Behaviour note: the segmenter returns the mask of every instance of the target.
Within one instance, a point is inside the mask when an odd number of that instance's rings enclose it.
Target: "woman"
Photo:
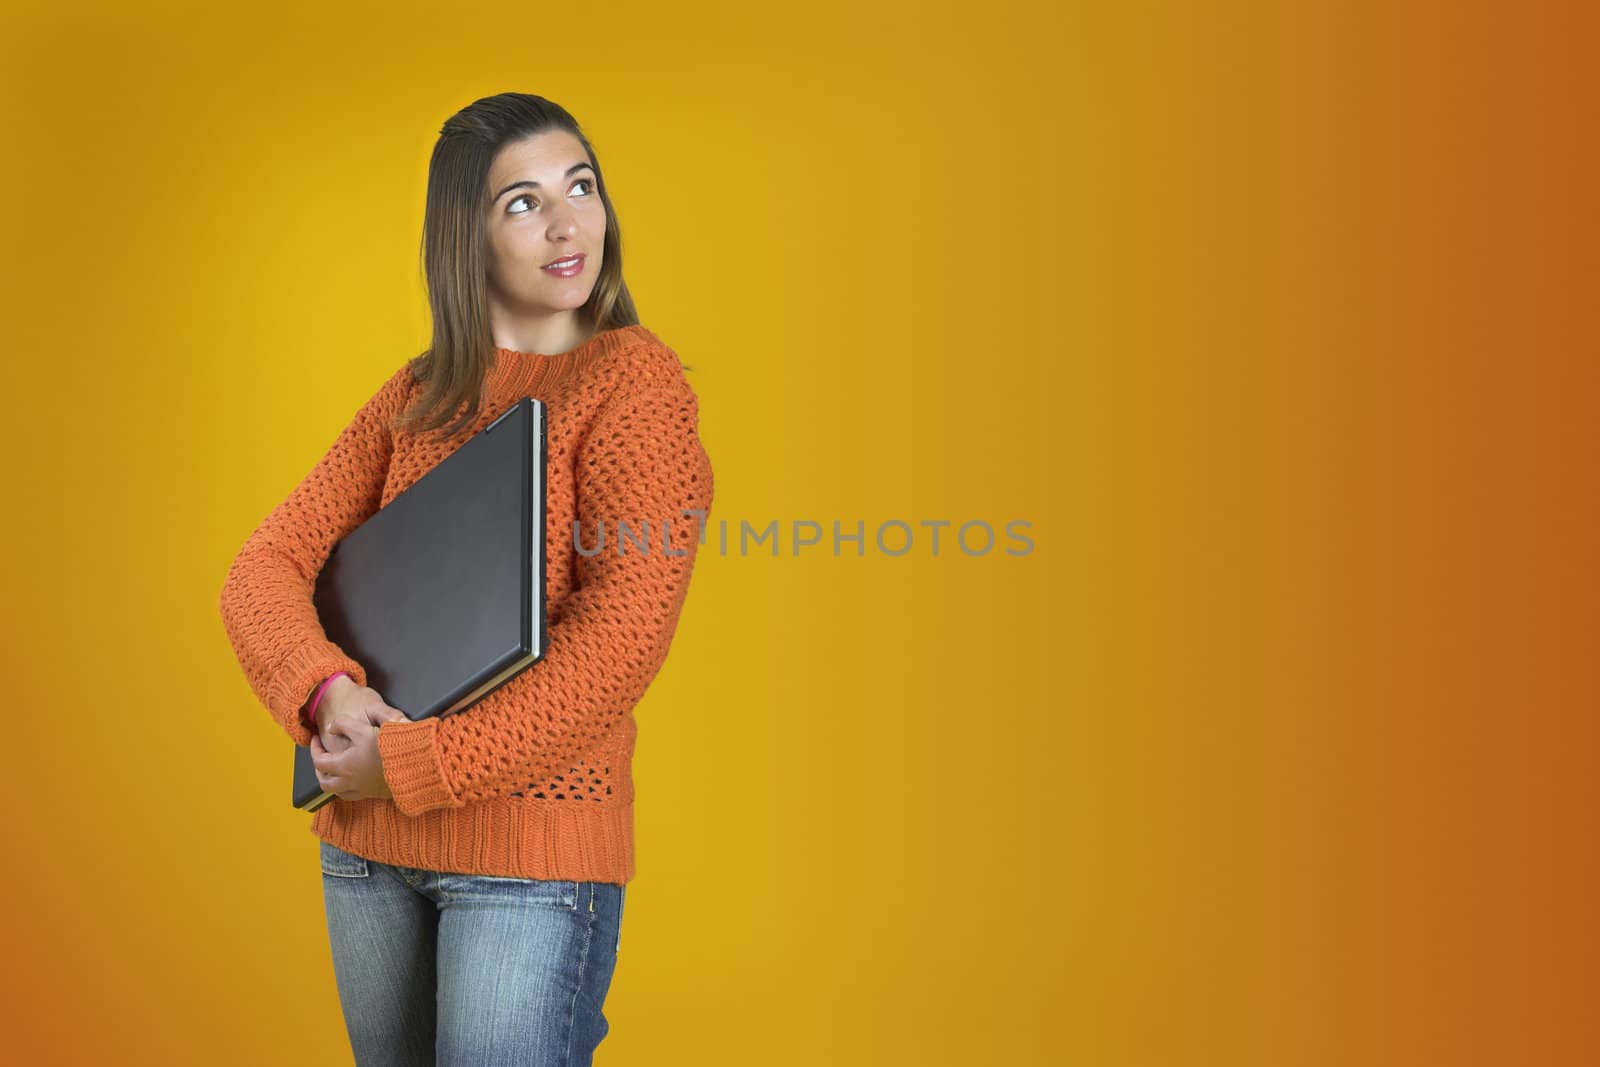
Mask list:
[[[477,101],[446,122],[430,162],[423,253],[434,326],[431,349],[397,370],[360,410],[312,471],[252,534],[235,559],[222,591],[220,614],[253,690],[296,743],[310,745],[322,787],[337,797],[316,811],[310,829],[320,838],[325,910],[340,1000],[357,1064],[586,1064],[610,1027],[602,1010],[615,965],[626,883],[634,876],[631,763],[637,729],[632,711],[663,663],[682,608],[712,491],[711,466],[698,436],[698,401],[671,349],[640,324],[622,277],[620,231],[592,148],[568,112],[541,97],[507,93]],[[334,545],[522,396],[543,399],[547,409],[547,651],[542,659],[461,713],[413,722],[367,685],[363,667],[326,638],[312,604],[316,576]]]

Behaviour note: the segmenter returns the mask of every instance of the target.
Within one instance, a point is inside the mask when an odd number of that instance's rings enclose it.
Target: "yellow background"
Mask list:
[[[388,373],[428,342],[418,257],[427,156],[443,119],[476,98],[511,89],[550,96],[586,125],[621,215],[629,283],[645,321],[690,364],[718,485],[713,521],[867,523],[866,555],[702,553],[673,654],[639,711],[637,852],[601,1064],[1575,1064],[1596,1062],[1595,281],[1593,129],[1578,127],[1595,27],[1565,3],[1489,3],[674,5],[12,3],[0,18],[4,118],[5,360],[11,432],[5,532],[7,723],[4,1044],[15,1063],[349,1063],[324,926],[315,842],[287,801],[288,743],[243,682],[216,608],[231,557]],[[1030,522],[1031,554],[931,552],[924,521]],[[879,552],[869,532],[894,519],[919,532],[906,556]]]

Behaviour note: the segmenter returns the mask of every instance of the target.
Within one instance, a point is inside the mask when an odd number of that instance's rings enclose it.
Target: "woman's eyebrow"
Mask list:
[[[519,180],[503,188],[492,198],[491,203],[496,202],[508,192],[518,188],[540,188],[540,182],[528,180]],[[570,177],[579,170],[588,169],[593,169],[590,163],[581,162],[568,167],[563,177]]]

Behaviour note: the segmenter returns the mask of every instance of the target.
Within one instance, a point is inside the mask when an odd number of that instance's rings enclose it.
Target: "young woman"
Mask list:
[[[610,1027],[602,1011],[618,953],[625,887],[634,875],[631,762],[636,735],[634,708],[661,667],[676,627],[712,497],[712,468],[698,436],[698,403],[675,353],[639,323],[622,274],[620,230],[593,149],[567,111],[538,96],[508,93],[476,101],[444,124],[429,167],[423,254],[433,321],[432,347],[397,370],[360,409],[312,471],[250,536],[233,563],[221,594],[222,621],[253,689],[294,742],[311,746],[320,784],[337,797],[314,814],[337,989],[357,1064],[586,1064]],[[547,652],[542,659],[463,712],[414,722],[367,684],[363,667],[327,638],[312,606],[316,577],[335,544],[524,395],[547,404]]]

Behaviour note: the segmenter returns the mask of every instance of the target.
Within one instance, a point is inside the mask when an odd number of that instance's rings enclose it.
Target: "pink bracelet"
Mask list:
[[[316,722],[316,712],[321,700],[330,684],[339,677],[351,677],[348,671],[340,671],[331,675],[322,682],[313,695],[306,714],[307,725],[313,732],[318,729]]]

